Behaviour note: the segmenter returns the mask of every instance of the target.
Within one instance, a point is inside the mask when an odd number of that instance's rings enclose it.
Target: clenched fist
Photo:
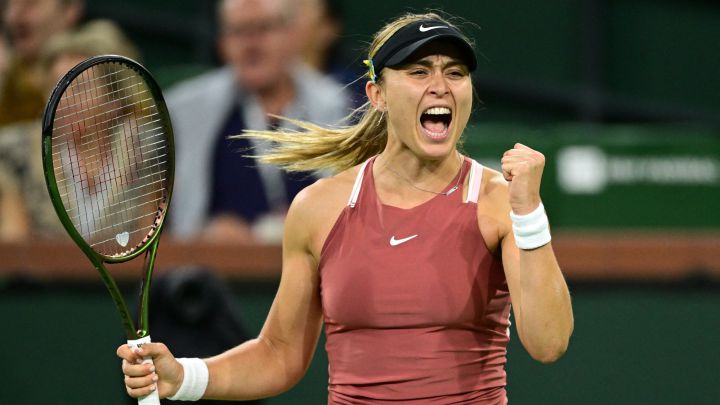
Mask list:
[[[538,207],[541,201],[540,196],[540,187],[542,175],[545,163],[545,158],[543,154],[528,147],[520,143],[516,143],[513,148],[505,152],[501,160],[503,177],[509,182],[509,194],[510,202],[513,212],[518,215],[528,214]]]

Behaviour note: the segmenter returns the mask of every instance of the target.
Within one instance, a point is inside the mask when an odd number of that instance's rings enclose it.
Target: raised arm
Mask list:
[[[305,199],[305,192],[301,192],[291,206],[286,221],[283,248],[283,270],[278,291],[265,323],[259,336],[217,356],[204,360],[208,368],[208,383],[203,398],[237,400],[262,398],[278,394],[289,389],[299,381],[309,366],[318,340],[322,321],[318,284],[317,263],[309,248],[310,230],[307,222],[312,205]],[[157,386],[161,398],[175,395],[183,380],[185,370],[162,343],[150,343],[133,353],[125,344],[118,349],[118,354],[123,360],[123,371],[128,392],[133,398],[146,395]],[[155,363],[154,367],[136,363],[143,356],[152,356]]]
[[[574,325],[570,295],[565,281],[555,256],[551,242],[538,247],[519,249],[514,235],[509,212],[522,216],[541,210],[540,183],[545,161],[544,156],[540,153],[520,144],[516,144],[514,148],[505,153],[502,159],[504,180],[498,176],[491,180],[490,189],[499,225],[499,235],[502,253],[503,264],[508,282],[516,325],[521,342],[532,357],[540,362],[547,363],[557,360],[566,351]]]

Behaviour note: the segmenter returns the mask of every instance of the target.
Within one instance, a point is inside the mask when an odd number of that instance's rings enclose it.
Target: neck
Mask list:
[[[383,165],[389,165],[398,172],[402,174],[408,179],[421,180],[427,176],[453,177],[457,172],[462,160],[461,154],[455,149],[443,156],[436,158],[427,158],[421,157],[404,145],[392,142],[390,134],[389,136],[388,143],[383,151],[377,158]]]
[[[458,176],[463,164],[463,156],[455,150],[443,159],[435,160],[423,160],[414,155],[408,156],[401,154],[390,154],[387,150],[377,157],[375,168],[375,179],[382,179],[381,182],[391,190],[410,189],[413,193],[420,192],[435,194],[441,194],[449,183]]]

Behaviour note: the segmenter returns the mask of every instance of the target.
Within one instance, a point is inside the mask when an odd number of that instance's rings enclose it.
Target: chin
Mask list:
[[[441,160],[448,157],[450,154],[451,156],[456,149],[456,145],[454,141],[441,144],[432,144],[422,143],[418,146],[420,146],[421,154],[423,158],[431,160]]]
[[[266,88],[271,87],[274,81],[273,77],[269,77],[263,72],[257,72],[243,71],[239,76],[239,80],[242,84],[245,89],[252,92],[259,92]]]

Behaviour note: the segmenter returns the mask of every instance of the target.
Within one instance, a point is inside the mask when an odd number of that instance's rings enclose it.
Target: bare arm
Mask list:
[[[322,320],[318,285],[317,264],[309,249],[309,235],[304,210],[306,206],[302,193],[290,209],[286,223],[283,247],[283,270],[279,289],[260,336],[216,357],[207,360],[210,376],[205,398],[220,399],[253,399],[276,395],[289,389],[299,381],[309,366],[318,341]]]
[[[299,381],[310,364],[318,339],[322,322],[316,261],[309,248],[311,215],[308,211],[313,206],[303,198],[307,193],[301,192],[291,206],[286,222],[283,249],[283,269],[279,288],[273,304],[259,337],[248,341],[222,354],[205,360],[209,371],[208,385],[203,397],[211,399],[238,399],[242,400],[266,397],[278,394],[289,389]],[[134,397],[144,396],[157,387],[161,398],[175,395],[184,379],[184,369],[161,342],[143,345],[142,350],[133,352],[126,344],[118,348],[118,356],[123,358],[123,370],[128,393]],[[137,363],[144,356],[153,357],[154,366]]]
[[[503,175],[510,185],[497,187],[494,197],[500,237],[503,263],[510,291],[518,332],[523,345],[533,358],[544,363],[556,361],[566,351],[574,324],[570,295],[564,278],[554,254],[551,243],[532,250],[520,250],[516,245],[509,216],[510,209],[518,215],[528,214],[540,205],[540,182],[544,165],[544,156],[538,152],[519,144],[503,156]]]
[[[531,356],[540,362],[547,363],[557,360],[566,351],[573,328],[573,317],[569,293],[568,289],[555,257],[551,244],[529,251],[516,248],[514,239],[511,233],[502,240],[503,263],[508,281],[518,332],[523,345]]]

